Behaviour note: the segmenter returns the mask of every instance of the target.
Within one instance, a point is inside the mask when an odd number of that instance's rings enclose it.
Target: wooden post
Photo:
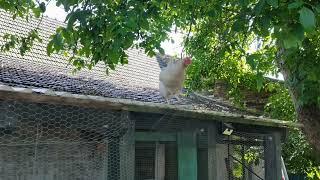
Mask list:
[[[121,137],[119,143],[119,157],[120,157],[119,161],[119,165],[120,169],[118,171],[120,175],[119,176],[120,180],[134,180],[135,164],[135,151],[134,124],[130,124],[129,128],[122,132],[124,133]],[[131,121],[131,114],[127,111],[122,111],[121,114],[122,121]],[[134,122],[129,122],[132,123]]]
[[[217,161],[216,152],[217,148],[216,146],[217,136],[217,132],[216,125],[212,123],[208,127],[208,180],[218,180],[217,177]]]
[[[165,145],[158,142],[156,144],[155,161],[155,179],[158,180],[164,180],[165,178]]]
[[[265,139],[264,147],[265,159],[265,180],[281,180],[281,144],[280,137],[281,139],[281,134],[277,132],[275,132],[273,133]]]
[[[197,148],[196,137],[193,131],[186,131],[178,133],[177,139],[178,149],[178,179],[181,180],[197,180]]]

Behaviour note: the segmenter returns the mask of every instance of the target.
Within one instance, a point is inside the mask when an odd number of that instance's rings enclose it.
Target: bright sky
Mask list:
[[[179,33],[174,33],[174,32],[170,34],[170,39],[171,37],[174,41],[174,43],[171,42],[171,40],[168,40],[162,43],[162,47],[165,51],[166,54],[171,56],[178,55],[179,58],[183,48],[182,47],[183,35]],[[53,18],[58,20],[63,21],[65,20],[66,14],[64,10],[62,8],[55,6],[55,0],[52,0],[47,7],[47,9],[45,13],[48,17]],[[278,78],[274,76],[270,75],[267,77],[278,79],[284,80],[283,79],[282,73],[281,75],[280,73]]]

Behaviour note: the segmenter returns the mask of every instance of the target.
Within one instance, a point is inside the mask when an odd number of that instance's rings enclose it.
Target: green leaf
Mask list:
[[[240,20],[236,21],[235,21],[232,27],[232,31],[233,30],[236,32],[240,32],[242,29],[244,25],[244,22]]]
[[[293,27],[293,31],[292,31],[296,37],[299,42],[299,46],[301,44],[305,37],[304,34],[304,30],[302,26],[300,25],[295,26]]]
[[[53,40],[52,40],[48,43],[47,48],[47,55],[50,56],[52,54],[53,50]]]
[[[108,67],[112,70],[115,70],[115,65],[112,63],[108,63]]]
[[[313,11],[306,7],[303,7],[299,12],[300,16],[299,18],[302,25],[306,30],[310,30],[315,28],[316,22],[315,15]]]
[[[42,2],[39,7],[42,13],[44,13],[46,10],[46,6],[44,2]]]
[[[165,53],[164,49],[163,48],[159,48],[159,53],[164,55]]]
[[[257,66],[256,60],[259,60],[257,59],[261,56],[257,54],[252,54],[246,57],[246,61],[250,66],[253,70],[255,70]]]
[[[272,6],[276,8],[278,7],[278,2],[279,4],[278,0],[267,0],[267,3]]]
[[[38,8],[33,8],[32,11],[37,19],[38,18],[39,18],[41,14],[41,9],[37,7]]]
[[[63,47],[63,39],[61,34],[60,33],[56,33],[58,34],[54,35],[53,40],[54,48],[57,52],[61,50]]]
[[[128,56],[123,52],[121,53],[120,62],[122,65],[127,64],[128,64]]]
[[[288,5],[288,9],[293,9],[300,8],[304,3],[301,1],[298,1],[291,3]]]
[[[283,39],[284,46],[286,49],[295,48],[302,45],[302,41],[303,41],[305,37],[304,34],[305,33],[303,28],[302,25],[298,24],[290,27],[291,31],[284,33],[281,38]]]
[[[112,64],[117,64],[119,60],[120,56],[119,52],[114,50],[115,49],[111,49],[107,52],[108,56],[108,61],[114,63]],[[112,69],[111,66],[110,68]]]
[[[319,13],[320,13],[320,4],[319,4],[315,7],[314,7],[316,12]]]
[[[129,48],[133,45],[134,38],[129,36],[125,39],[123,46],[123,47],[125,50]]]
[[[283,38],[284,47],[287,49],[294,48],[298,47],[299,42],[298,38],[294,35],[291,34],[293,33],[289,33],[289,34],[284,40]]]
[[[260,14],[262,10],[264,5],[265,5],[265,0],[260,0],[256,5],[254,8],[255,15],[259,15]]]
[[[257,75],[256,84],[257,82],[257,90],[260,91],[262,89],[264,81],[263,74],[260,72],[258,72]]]
[[[79,9],[74,12],[69,13],[66,17],[65,21],[68,21],[67,25],[67,29],[71,29],[76,21],[78,20],[80,23],[81,24],[85,24],[86,22],[86,20],[87,16],[91,14],[91,11],[87,10],[79,10]]]
[[[249,4],[249,0],[240,0],[241,5],[243,6],[247,6]]]

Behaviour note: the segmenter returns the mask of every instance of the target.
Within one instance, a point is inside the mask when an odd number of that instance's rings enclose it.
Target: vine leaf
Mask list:
[[[315,15],[313,11],[306,7],[303,7],[299,12],[300,16],[299,18],[300,22],[305,29],[307,30],[311,30],[315,28],[316,22]]]
[[[272,6],[276,8],[277,8],[279,3],[278,0],[267,0],[267,3]]]

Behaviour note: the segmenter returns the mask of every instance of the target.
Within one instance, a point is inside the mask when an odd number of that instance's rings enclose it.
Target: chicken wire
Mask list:
[[[280,157],[282,154],[276,154],[275,148],[279,145],[275,143],[275,139],[273,134],[274,130],[271,129],[260,132],[253,129],[258,127],[243,126],[239,126],[239,124],[232,124],[236,127],[230,135],[223,134],[225,128],[220,128],[222,127],[220,123],[216,123],[216,127],[212,129],[215,133],[209,133],[210,128],[205,128],[210,126],[210,123],[205,123],[198,133],[197,143],[198,149],[198,180],[208,180],[208,174],[212,174],[212,170],[215,177],[220,180],[273,180],[275,175],[278,171],[276,157]],[[210,165],[210,162],[215,163]],[[215,136],[212,138],[212,134]],[[211,142],[212,144],[207,144]]]
[[[205,180],[209,179],[208,174],[214,170],[209,168],[216,168],[216,175],[218,180],[262,180],[271,179],[266,177],[266,165],[271,162],[265,159],[275,156],[274,151],[265,143],[274,144],[273,140],[269,141],[270,134],[263,133],[259,134],[251,133],[246,133],[246,129],[234,130],[230,136],[224,135],[219,130],[219,123],[206,122],[193,119],[184,118],[182,121],[180,118],[167,115],[163,115],[149,114],[148,116],[136,114],[136,128],[141,129],[146,131],[151,129],[154,132],[182,132],[188,129],[192,129],[193,134],[197,136],[196,142],[197,154],[197,172],[198,180]],[[137,180],[155,179],[154,173],[155,155],[155,141],[151,146],[149,143],[137,146],[136,147],[136,173],[135,175]],[[165,157],[165,170],[166,174],[165,179],[176,180],[178,176],[177,144],[174,141],[170,148],[167,149],[173,152],[169,155],[166,150]],[[209,127],[213,125],[213,130],[218,132],[214,140],[208,136]],[[208,143],[212,140],[214,141],[214,153],[210,152]],[[215,165],[209,165],[209,159],[213,159],[209,156],[214,156]],[[170,147],[166,142],[162,142],[166,147]],[[167,162],[170,158],[171,162]]]
[[[134,175],[134,123],[129,117],[127,112],[109,111],[91,108],[84,108],[73,106],[69,106],[29,103],[6,100],[0,102],[0,179],[3,180],[41,180],[107,180],[131,180]]]
[[[221,146],[224,151],[222,157],[224,161],[224,165],[223,169],[225,170],[223,175],[225,180],[263,180],[267,179],[266,174],[266,163],[270,163],[265,159],[273,157],[267,157],[266,154],[269,150],[265,143],[267,139],[268,135],[258,134],[238,133],[236,132],[229,136],[222,137],[219,145]]]

